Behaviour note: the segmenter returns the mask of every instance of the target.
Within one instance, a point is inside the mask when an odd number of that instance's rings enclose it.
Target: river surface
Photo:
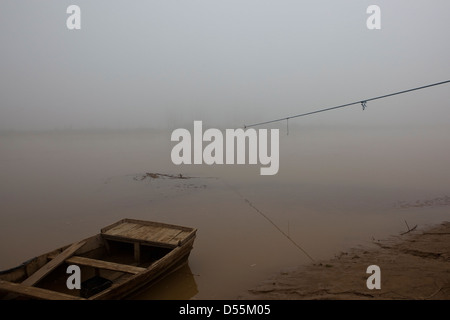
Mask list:
[[[449,126],[423,127],[323,127],[310,125],[290,128],[289,135],[280,128],[280,169],[276,176],[263,176],[259,174],[260,165],[173,165],[169,154],[174,144],[170,139],[171,131],[132,130],[110,131],[5,132],[0,134],[0,269],[10,268],[32,257],[97,233],[103,227],[123,218],[145,219],[194,227],[199,230],[188,265],[132,299],[234,299],[244,291],[280,272],[317,260],[329,258],[354,246],[369,244],[374,240],[403,232],[416,225],[423,227],[449,219],[450,199],[450,130]],[[180,174],[191,179],[144,178],[146,173]]]

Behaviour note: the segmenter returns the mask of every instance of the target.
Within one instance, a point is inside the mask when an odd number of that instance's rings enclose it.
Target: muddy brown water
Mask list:
[[[292,127],[288,136],[280,134],[280,172],[274,176],[259,176],[259,165],[175,166],[170,161],[170,132],[138,131],[2,133],[0,139],[0,269],[10,268],[32,257],[97,233],[103,227],[125,217],[157,221],[194,227],[199,230],[189,260],[189,264],[150,288],[132,297],[136,299],[233,299],[247,289],[281,271],[293,268],[311,261],[295,244],[301,247],[314,259],[324,259],[352,247],[406,231],[405,219],[410,227],[436,224],[449,218],[450,174],[448,167],[450,156],[450,129],[446,127],[428,127],[423,130],[411,127],[399,128],[307,127],[297,128]],[[166,176],[140,178],[147,173],[160,173],[193,178],[177,179]]]

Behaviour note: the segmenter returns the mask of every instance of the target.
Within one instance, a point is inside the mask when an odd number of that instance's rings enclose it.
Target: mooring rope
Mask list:
[[[285,237],[293,244],[302,252],[313,262],[315,262],[315,261],[307,251],[303,248],[296,242],[287,234],[275,223],[265,214],[259,209],[250,201],[244,196],[235,188],[229,184],[223,179],[219,179],[232,190],[242,199],[255,211],[268,221],[271,224]]]

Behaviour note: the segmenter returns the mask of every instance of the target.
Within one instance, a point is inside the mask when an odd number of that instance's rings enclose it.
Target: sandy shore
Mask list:
[[[239,297],[241,299],[281,299],[285,300],[294,299],[331,299],[335,300],[366,299],[409,299],[450,299],[450,222],[445,222],[437,226],[429,229],[412,231],[407,234],[392,237],[385,240],[375,240],[372,247],[358,248],[338,254],[335,258],[305,266],[293,271],[282,273],[250,290]],[[381,270],[381,289],[369,290],[366,285],[366,280],[371,275],[366,273],[367,267],[374,264],[379,266]]]

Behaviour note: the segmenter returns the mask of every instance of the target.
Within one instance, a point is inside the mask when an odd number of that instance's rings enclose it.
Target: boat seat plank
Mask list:
[[[48,274],[61,264],[68,258],[71,256],[80,248],[87,242],[85,241],[82,241],[75,243],[70,246],[63,251],[53,259],[39,269],[21,283],[25,286],[33,286]]]
[[[26,297],[30,298],[48,300],[86,300],[79,297],[66,294],[62,293],[41,288],[34,287],[2,280],[0,280],[0,291],[4,291]]]
[[[66,260],[67,264],[68,263],[79,265],[88,266],[101,269],[124,272],[124,273],[137,274],[147,270],[143,268],[130,265],[122,264],[106,261],[88,258],[78,256],[74,256]]]

